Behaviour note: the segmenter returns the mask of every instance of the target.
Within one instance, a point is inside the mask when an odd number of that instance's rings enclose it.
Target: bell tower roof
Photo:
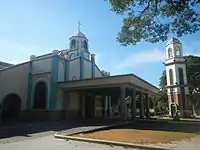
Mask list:
[[[80,30],[80,26],[81,26],[80,22],[78,22],[78,27],[77,25],[78,29],[77,32],[70,37],[70,39],[73,38],[77,37],[84,38],[87,40],[86,35],[85,37],[85,33],[84,35]]]
[[[77,31],[76,33],[71,36],[74,37],[81,37],[86,38],[86,37],[81,31]]]
[[[172,37],[173,38],[169,39],[166,45],[166,46],[170,44],[178,43],[182,43],[176,38]]]
[[[88,40],[84,34],[80,31],[80,21],[78,24],[78,29],[76,33],[69,38],[69,50],[83,50],[88,51]]]

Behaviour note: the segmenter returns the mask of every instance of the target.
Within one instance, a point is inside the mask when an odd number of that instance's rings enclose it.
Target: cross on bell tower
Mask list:
[[[169,40],[166,45],[166,59],[165,64],[166,68],[166,72],[167,86],[166,85],[168,97],[169,111],[169,115],[173,117],[177,111],[178,109],[183,117],[184,116],[185,116],[188,111],[189,107],[189,92],[187,84],[186,68],[184,56],[183,57],[182,45],[180,41],[177,39],[173,38]]]

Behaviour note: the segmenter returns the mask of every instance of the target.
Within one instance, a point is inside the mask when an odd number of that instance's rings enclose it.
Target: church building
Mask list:
[[[62,50],[54,50],[53,52],[40,56],[30,55],[30,61],[15,65],[2,66],[0,70],[0,117],[2,121],[16,118],[24,120],[53,120],[70,119],[83,118],[106,117],[119,116],[119,118],[126,120],[130,115],[132,119],[136,119],[136,107],[140,107],[140,117],[145,117],[145,111],[148,111],[150,107],[150,101],[158,91],[158,88],[137,76],[133,74],[111,76],[110,73],[100,69],[95,62],[95,54],[91,53],[89,47],[89,41],[85,35],[79,29],[74,35],[69,38],[68,49]],[[135,100],[138,95],[137,102]]]

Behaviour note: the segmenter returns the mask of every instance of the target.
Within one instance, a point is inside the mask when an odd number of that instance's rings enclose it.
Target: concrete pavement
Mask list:
[[[115,122],[94,123],[94,122],[87,123],[81,122],[82,123],[78,122],[60,121],[56,121],[58,122],[51,122],[31,123],[16,123],[15,125],[11,126],[0,127],[0,143],[9,143],[23,140],[32,139],[36,138],[51,135],[55,135],[53,134],[58,133],[66,135],[93,130],[97,130],[102,128],[106,128],[115,124]]]
[[[133,149],[122,147],[117,147],[110,145],[106,145],[83,142],[73,141],[68,141],[57,139],[54,138],[52,134],[51,136],[47,136],[33,139],[29,140],[15,142],[9,143],[4,144],[0,143],[0,149],[3,150],[13,150],[11,149],[18,150],[28,150],[26,149],[33,150],[42,150],[46,149],[51,150],[121,150],[125,149],[129,150],[133,150]]]

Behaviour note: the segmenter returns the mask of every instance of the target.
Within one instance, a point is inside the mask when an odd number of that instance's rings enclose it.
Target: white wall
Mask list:
[[[31,73],[35,74],[47,72],[51,72],[51,66],[52,62],[51,64],[52,58],[53,57],[50,57],[46,58],[38,60],[34,60],[33,63],[32,70],[33,72]]]
[[[101,71],[100,71],[96,65],[95,66],[95,77],[102,77]]]
[[[86,52],[84,52],[84,58],[88,60],[90,59],[90,53]]]
[[[20,97],[21,101],[21,108],[22,110],[26,109],[27,94],[28,84],[28,79],[29,67],[29,63],[23,63],[25,64],[18,65],[14,67],[0,71],[0,103],[2,102],[3,98],[9,94],[14,93],[18,95]]]
[[[91,78],[91,62],[84,59],[84,79],[88,79]]]
[[[58,81],[64,81],[65,69],[65,61],[61,59],[59,61],[58,77]]]
[[[80,100],[79,93],[75,92],[69,92],[69,94],[68,92],[69,96],[67,100],[64,101],[67,101],[67,105],[65,109],[66,109],[66,115],[67,119],[69,117],[71,118],[76,117],[80,117],[80,108],[81,108],[80,104]]]
[[[73,59],[75,60],[71,60],[69,63],[69,80],[72,80],[72,77],[75,76],[78,81],[80,78],[80,59]]]
[[[68,106],[68,110],[78,111],[80,108],[80,103],[79,94],[76,92],[70,92],[69,95],[69,99],[68,99],[69,101]]]
[[[64,91],[62,89],[58,89],[56,102],[56,106],[57,108],[55,109],[59,110],[63,110],[64,108]]]

